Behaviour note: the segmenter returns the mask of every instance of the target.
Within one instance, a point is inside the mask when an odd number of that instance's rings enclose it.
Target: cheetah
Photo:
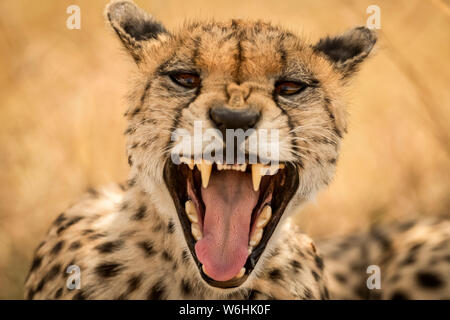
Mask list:
[[[59,215],[36,250],[25,286],[25,298],[30,299],[327,299],[331,297],[345,298],[345,288],[335,285],[333,257],[341,254],[323,244],[324,257],[309,237],[301,232],[291,220],[295,212],[332,180],[338,158],[341,140],[347,129],[344,95],[349,81],[375,45],[377,38],[375,32],[360,26],[335,37],[325,37],[313,45],[294,33],[266,22],[244,20],[191,22],[170,33],[162,24],[130,1],[113,1],[106,7],[106,19],[136,66],[134,82],[128,98],[126,145],[130,174],[126,183],[90,190],[79,201]],[[205,156],[206,150],[200,145],[200,156],[181,157],[173,134],[181,129],[191,135],[195,134],[195,121],[202,124],[201,132],[211,129],[220,139],[215,140],[223,149],[215,149],[214,157],[244,145],[245,162],[213,161]],[[265,130],[278,130],[278,160],[252,149],[245,143],[230,146],[224,137],[230,129],[251,132],[244,141]],[[71,267],[79,268],[79,282],[69,282]],[[268,148],[270,143],[262,141],[261,149]]]

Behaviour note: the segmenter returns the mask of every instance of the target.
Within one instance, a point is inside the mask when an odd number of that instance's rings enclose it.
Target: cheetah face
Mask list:
[[[136,87],[130,96],[131,106],[126,114],[128,118],[128,151],[132,177],[144,188],[167,217],[179,222],[187,246],[202,278],[212,287],[233,288],[243,285],[270,249],[282,221],[332,179],[342,136],[346,129],[345,112],[342,103],[343,87],[360,62],[369,54],[376,40],[375,34],[365,28],[357,28],[335,38],[326,38],[311,46],[294,34],[266,23],[233,20],[227,23],[192,23],[175,32],[169,32],[149,15],[127,0],[109,4],[107,16],[113,28],[137,65]],[[196,143],[196,124],[202,125],[198,132],[206,134],[214,147],[211,153],[211,144]],[[176,139],[181,131],[194,140]],[[244,134],[242,140],[230,134],[230,130]],[[259,142],[257,148],[251,145],[253,140]],[[266,139],[260,139],[264,131]]]

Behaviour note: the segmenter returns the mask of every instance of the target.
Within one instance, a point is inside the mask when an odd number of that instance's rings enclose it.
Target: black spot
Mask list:
[[[329,298],[330,300],[330,297],[329,292],[327,287],[324,287],[324,292],[323,292],[324,294],[324,298],[328,300]]]
[[[147,295],[147,299],[152,300],[163,300],[165,297],[165,288],[163,284],[162,280],[160,280],[151,288],[150,289]]]
[[[340,273],[335,273],[334,276],[337,281],[343,284],[344,284],[348,281],[347,280],[346,276]]]
[[[145,240],[147,241],[142,241],[138,243],[137,242],[137,246],[143,250],[147,257],[149,257],[155,254],[154,247],[153,243],[149,240]]]
[[[312,291],[308,288],[304,288],[304,295],[305,299],[309,300],[314,298]]]
[[[94,230],[90,229],[86,229],[82,231],[82,235],[86,235],[90,234],[94,232]]]
[[[46,281],[46,279],[47,278],[43,277],[38,284],[35,290],[33,291],[36,293],[41,291],[45,285]]]
[[[52,280],[59,274],[61,269],[61,265],[60,264],[56,264],[51,268],[45,276],[46,280],[48,281]]]
[[[171,255],[165,250],[163,250],[161,254],[162,258],[167,261],[172,261],[173,259]]]
[[[262,294],[257,290],[254,290],[254,289],[250,291],[248,295],[248,300],[254,300],[256,299],[258,294]]]
[[[401,291],[398,290],[394,292],[393,293],[390,298],[390,299],[395,300],[409,300],[408,295]]]
[[[88,237],[88,239],[93,240],[95,240],[101,238],[106,237],[106,235],[102,233],[95,233],[97,234],[93,234]]]
[[[42,257],[38,256],[34,256],[36,257],[34,258],[30,269],[30,273],[38,269],[40,266],[42,262]]]
[[[185,248],[182,252],[182,260],[185,264],[186,263],[189,261],[189,253]]]
[[[118,263],[110,262],[105,262],[103,263],[98,265],[95,269],[95,273],[104,278],[110,278],[115,276],[119,274],[125,268],[122,264]]]
[[[174,233],[175,229],[175,225],[173,221],[171,219],[168,224],[168,233],[170,233],[170,234]]]
[[[302,269],[302,265],[296,260],[291,260],[290,263],[291,267],[293,268],[295,272],[298,272],[298,269]]]
[[[67,220],[67,218],[64,213],[61,213],[56,219],[54,222],[55,227],[56,226],[59,226],[60,224],[66,220]]]
[[[100,197],[99,196],[99,192],[95,189],[91,187],[87,189],[88,194],[93,197],[96,198]]]
[[[186,279],[182,279],[180,287],[182,291],[183,294],[186,295],[186,296],[191,294],[192,289],[190,283]]]
[[[63,288],[59,288],[55,293],[54,297],[55,299],[59,299],[62,295],[63,291]]]
[[[323,270],[324,266],[322,258],[318,256],[315,256],[315,262],[317,266],[320,270]]]
[[[72,251],[79,249],[81,246],[81,245],[80,241],[76,241],[72,243],[71,243],[68,249]]]
[[[367,287],[365,283],[364,284],[356,286],[354,289],[354,291],[357,296],[362,299],[368,299],[369,297],[369,292]]]
[[[84,290],[82,289],[80,289],[72,298],[72,300],[86,300],[87,298]]]
[[[139,275],[135,275],[129,278],[128,283],[127,295],[128,294],[129,294],[136,290],[140,287],[142,280],[143,275],[141,274]]]
[[[405,266],[413,264],[416,260],[416,257],[414,251],[411,255],[411,253],[402,261],[400,263],[401,266]]]
[[[311,273],[316,281],[319,281],[320,280],[320,276],[313,270],[312,269]]]
[[[128,157],[128,163],[130,167],[133,165],[132,157],[130,154]]]
[[[143,219],[146,215],[147,207],[144,205],[142,205],[134,215],[133,215],[131,219],[134,220],[139,220]]]
[[[109,241],[98,245],[94,248],[97,250],[101,253],[107,254],[105,253],[110,253],[114,252],[118,250],[123,246],[124,242],[123,240],[116,240],[114,241]]]
[[[283,277],[281,271],[278,269],[272,269],[269,273],[269,275],[270,279],[275,280],[281,280]]]
[[[52,255],[56,255],[60,252],[63,247],[65,243],[65,241],[64,240],[60,240],[60,241],[56,243],[54,247],[51,249],[50,254]]]
[[[84,218],[80,216],[76,216],[66,223],[65,227],[67,228],[77,223]]]
[[[441,278],[436,274],[432,272],[421,271],[416,274],[416,277],[419,284],[420,285],[425,288],[435,289],[443,286],[443,282]]]
[[[35,291],[32,289],[31,289],[27,292],[26,296],[28,300],[32,300],[35,294]]]

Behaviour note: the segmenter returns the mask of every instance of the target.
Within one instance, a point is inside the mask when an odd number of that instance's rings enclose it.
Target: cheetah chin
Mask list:
[[[223,288],[237,287],[244,283],[257,264],[287,205],[296,191],[299,183],[297,166],[291,163],[279,164],[273,175],[260,175],[264,166],[260,164],[225,165],[218,163],[210,163],[205,160],[195,166],[193,160],[186,160],[178,166],[167,160],[164,172],[164,179],[174,201],[187,244],[204,280],[212,286]]]

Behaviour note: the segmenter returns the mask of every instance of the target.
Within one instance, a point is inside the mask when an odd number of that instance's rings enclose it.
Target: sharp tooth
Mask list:
[[[258,217],[256,223],[256,228],[264,228],[268,223],[269,222],[272,215],[272,210],[270,206],[268,205],[266,205],[259,216]]]
[[[212,168],[212,164],[207,161],[203,160],[201,164],[200,165],[201,169],[199,169],[201,172],[202,184],[203,188],[207,188],[209,181],[211,173]]]
[[[191,232],[195,240],[197,241],[201,240],[203,235],[202,236],[202,231],[200,229],[199,225],[196,223],[192,223],[191,226]]]
[[[263,233],[263,229],[261,228],[256,228],[253,233],[251,237],[250,242],[249,241],[250,246],[254,247],[259,244],[260,241],[262,237]]]
[[[194,203],[190,200],[189,200],[185,202],[185,211],[191,223],[198,223],[198,217]]]
[[[234,278],[235,279],[239,279],[243,277],[245,273],[246,270],[244,266]]]
[[[254,191],[258,191],[259,189],[262,176],[261,173],[261,168],[264,166],[261,164],[253,164],[252,167],[252,175],[253,187]]]
[[[223,171],[223,164],[221,164],[217,163],[216,166],[217,166],[217,170],[221,171],[222,169]]]
[[[187,163],[188,166],[190,170],[193,170],[194,168],[194,163],[192,159],[189,163]]]

